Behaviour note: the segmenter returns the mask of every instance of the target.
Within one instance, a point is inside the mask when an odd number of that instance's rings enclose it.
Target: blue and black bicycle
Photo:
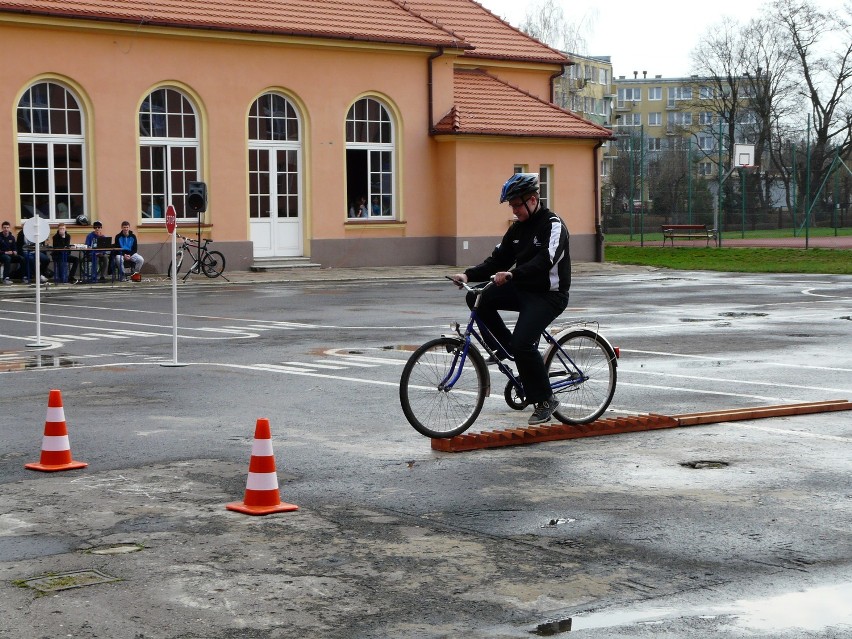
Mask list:
[[[430,438],[449,438],[463,433],[475,422],[491,392],[491,380],[487,364],[479,348],[496,360],[496,352],[489,347],[478,330],[476,319],[482,293],[494,284],[490,282],[482,286],[460,285],[477,296],[464,331],[458,323],[452,323],[453,335],[445,335],[427,342],[415,350],[403,368],[400,383],[400,402],[406,418],[417,431]],[[558,327],[551,327],[542,333],[545,347],[543,357],[551,382],[552,390],[561,403],[553,417],[566,424],[585,424],[593,421],[602,415],[612,400],[616,386],[618,352],[599,332],[595,322],[577,321]],[[528,406],[522,384],[510,367],[512,360],[496,361],[497,369],[509,379],[504,389],[505,402],[513,409],[522,410]]]

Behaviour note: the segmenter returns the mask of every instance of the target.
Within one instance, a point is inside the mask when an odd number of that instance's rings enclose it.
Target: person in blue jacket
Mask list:
[[[118,249],[115,253],[115,266],[120,280],[126,266],[131,267],[131,281],[139,281],[139,274],[144,263],[144,259],[138,252],[138,244],[137,239],[131,229],[128,220],[121,223],[121,232],[115,236],[114,244]]]

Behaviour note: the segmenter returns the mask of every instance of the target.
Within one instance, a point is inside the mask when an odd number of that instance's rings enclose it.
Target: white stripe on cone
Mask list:
[[[248,475],[246,487],[247,490],[273,490],[278,488],[277,473],[257,473],[249,472]]]
[[[65,422],[64,407],[48,407],[46,414],[46,422]]]
[[[273,456],[272,439],[256,439],[253,441],[251,455],[254,456]]]
[[[43,436],[42,450],[47,451],[63,451],[70,450],[70,442],[68,436]]]

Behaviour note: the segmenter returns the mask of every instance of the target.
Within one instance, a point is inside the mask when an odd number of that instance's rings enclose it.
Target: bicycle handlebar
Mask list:
[[[199,244],[198,239],[194,238],[190,238],[176,233],[176,237],[182,240],[187,243],[193,243],[197,245]],[[203,238],[202,241],[205,244],[210,243],[214,240],[207,238]]]
[[[452,276],[445,276],[445,278],[456,284],[459,288],[463,288],[467,291],[475,294],[480,295],[486,290],[495,284],[493,275],[489,282],[483,286],[470,286],[468,283],[455,280]]]

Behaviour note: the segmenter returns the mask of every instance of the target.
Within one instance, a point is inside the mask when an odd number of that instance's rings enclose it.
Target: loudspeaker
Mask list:
[[[205,212],[207,208],[207,187],[205,182],[188,182],[188,190],[186,198],[186,202],[189,209],[194,212],[199,213]]]

